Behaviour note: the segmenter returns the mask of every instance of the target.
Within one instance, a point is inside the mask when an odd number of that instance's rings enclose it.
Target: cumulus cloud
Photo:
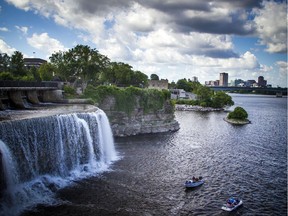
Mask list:
[[[28,11],[30,8],[29,4],[30,0],[6,0],[8,3],[12,4],[18,8],[22,9],[26,11]]]
[[[1,39],[0,40],[0,53],[5,53],[10,56],[16,51],[16,49],[12,47],[11,47],[7,44],[6,43],[6,42]]]
[[[271,53],[286,53],[287,51],[287,4],[282,4],[275,2],[264,2],[264,9],[255,9],[254,11],[256,15],[254,21],[257,27],[257,33],[260,39],[260,44],[267,46],[267,51]]]
[[[287,52],[286,32],[287,28],[286,23],[287,19],[286,4],[260,0],[213,0],[209,1],[193,0],[112,0],[108,1],[100,0],[91,1],[87,0],[70,0],[68,5],[66,1],[36,0],[5,0],[17,7],[27,11],[31,11],[52,20],[57,24],[77,31],[78,36],[86,43],[92,42],[100,52],[106,55],[113,61],[124,61],[144,72],[158,73],[164,78],[173,78],[181,73],[185,77],[199,76],[199,79],[226,71],[232,76],[241,75],[248,77],[259,72],[272,71],[268,66],[260,64],[257,58],[252,52],[236,53],[233,43],[233,36],[258,36],[261,44],[267,46],[267,52]],[[64,46],[58,40],[49,37],[48,33],[34,34],[27,40],[29,44],[37,49],[46,50],[47,55],[59,50],[65,50]],[[279,20],[285,20],[285,22],[275,22],[275,17]]]
[[[179,1],[163,0],[165,1],[150,1],[139,1],[145,6],[154,8],[167,15],[165,21],[176,30],[184,33],[195,32],[201,32],[215,34],[231,34],[246,35],[252,33],[253,29],[251,23],[247,18],[247,10],[249,10],[253,7],[260,7],[259,1],[225,1],[227,0],[211,1],[183,0]]]
[[[249,0],[245,1],[238,0],[232,1],[223,0],[215,1],[183,0],[179,1],[163,0],[164,1],[146,0],[129,0],[109,1],[99,0],[95,1],[85,0],[80,1],[72,0],[68,4],[64,1],[60,1],[36,0],[32,1],[27,0],[23,1],[17,0],[6,0],[17,7],[26,10],[33,10],[37,13],[41,14],[46,17],[53,18],[56,23],[69,27],[87,30],[89,29],[93,31],[93,26],[99,28],[99,23],[104,21],[99,17],[106,17],[116,14],[120,11],[126,11],[129,18],[127,24],[136,30],[145,31],[149,30],[155,24],[160,23],[169,26],[176,31],[180,31],[185,33],[194,32],[200,32],[216,34],[233,34],[246,35],[252,33],[253,29],[251,23],[247,17],[247,11],[254,7],[260,7],[260,1],[253,1]],[[154,15],[148,16],[146,12],[150,10],[155,12]],[[142,11],[138,9],[135,10],[135,7],[141,7]],[[96,25],[94,24],[96,20]]]
[[[34,33],[30,38],[27,38],[27,40],[28,44],[34,48],[43,52],[44,54],[45,52],[47,56],[51,56],[54,52],[63,51],[68,50],[59,41],[55,39],[50,37],[47,33],[38,34]]]

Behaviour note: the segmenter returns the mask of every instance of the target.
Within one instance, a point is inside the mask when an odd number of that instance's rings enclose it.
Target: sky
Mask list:
[[[15,51],[19,51],[26,57],[42,58],[48,61],[52,54],[59,51],[66,51],[79,44],[87,45],[105,55],[112,61],[128,63],[136,70],[143,72],[150,78],[150,74],[157,74],[160,79],[166,79],[170,82],[185,78],[192,79],[195,75],[203,85],[205,81],[219,80],[219,74],[225,72],[229,74],[228,81],[237,79],[257,81],[259,76],[263,76],[266,81],[274,87],[287,87],[287,0],[204,0],[78,0],[0,0],[0,52],[11,56]]]

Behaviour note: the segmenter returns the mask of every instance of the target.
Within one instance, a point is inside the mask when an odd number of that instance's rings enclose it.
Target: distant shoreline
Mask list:
[[[175,106],[175,110],[180,111],[200,111],[204,112],[219,111],[224,111],[224,109],[222,108],[216,108],[208,107],[196,106],[192,105],[180,104],[176,104]]]

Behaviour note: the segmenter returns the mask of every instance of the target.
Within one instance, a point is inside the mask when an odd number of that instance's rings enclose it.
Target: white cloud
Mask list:
[[[118,25],[123,25],[127,27],[130,31],[141,32],[148,32],[153,30],[157,26],[155,26],[157,22],[157,18],[155,15],[155,10],[151,9],[145,8],[138,4],[134,4],[128,12],[125,11],[118,15],[117,19]],[[120,19],[118,18],[123,17]],[[159,18],[159,13],[158,16]]]
[[[0,27],[0,31],[7,32],[9,31],[8,28],[4,27]]]
[[[1,39],[0,40],[0,53],[5,53],[10,56],[16,51],[16,49],[11,47],[7,44]]]
[[[273,69],[273,67],[272,66],[262,65],[261,63],[260,67],[260,71],[263,73],[268,73],[272,71]]]
[[[29,4],[30,0],[6,0],[7,2],[14,5],[18,8],[22,9],[26,11],[28,11],[30,8]]]
[[[260,68],[260,65],[255,55],[248,51],[247,52],[240,56],[240,58],[231,58],[227,60],[220,60],[220,61],[222,64],[224,69],[238,69],[251,70],[255,70]]]
[[[267,51],[271,53],[283,53],[287,52],[287,19],[288,21],[287,14],[287,4],[282,4],[271,1],[264,1],[264,9],[255,9],[254,11],[256,15],[254,21],[257,27],[257,33],[260,39],[260,44],[267,46]]]
[[[47,33],[37,34],[35,33],[31,36],[33,37],[27,38],[27,40],[28,44],[34,48],[41,51],[46,54],[47,57],[52,55],[54,52],[63,51],[67,50],[61,42],[55,39],[50,37]]]
[[[17,26],[16,24],[15,28],[19,30],[25,35],[28,33],[28,27],[24,26]]]
[[[160,77],[176,81],[180,78],[198,76],[200,81],[219,79],[218,74],[223,71],[228,72],[230,78],[256,79],[255,76],[261,73],[271,73],[272,67],[259,64],[257,57],[251,52],[240,54],[235,52],[233,42],[233,35],[251,35],[256,27],[261,44],[266,45],[268,52],[283,52],[287,47],[286,38],[287,22],[286,4],[281,4],[265,1],[261,9],[259,1],[227,0],[210,1],[190,0],[173,1],[169,0],[158,1],[150,0],[144,1],[138,0],[98,1],[83,0],[79,1],[75,0],[66,1],[36,0],[6,0],[19,8],[33,12],[53,20],[56,24],[67,27],[71,30],[77,30],[78,37],[88,44],[92,42],[101,53],[108,56],[112,61],[123,61],[132,65],[134,69],[142,71],[148,75],[156,72]],[[57,51],[66,49],[60,41],[50,37],[47,32],[40,34],[34,34],[26,41],[33,47],[44,52],[48,56]],[[250,12],[252,8],[256,20],[247,19],[252,17]],[[279,20],[285,20],[285,22],[276,22]]]
[[[276,64],[279,68],[279,72],[280,76],[286,79],[287,82],[288,65],[288,63],[284,61],[277,61]]]

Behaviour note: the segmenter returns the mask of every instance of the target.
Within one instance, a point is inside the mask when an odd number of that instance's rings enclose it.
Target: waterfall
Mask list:
[[[19,215],[23,210],[34,207],[38,204],[47,204],[52,205],[58,202],[54,197],[56,191],[70,184],[77,179],[88,177],[107,170],[110,164],[117,159],[117,154],[114,147],[114,142],[110,125],[107,116],[102,110],[98,109],[96,112],[84,113],[78,113],[63,115],[58,115],[40,118],[34,118],[23,120],[4,122],[0,123],[0,215]]]

